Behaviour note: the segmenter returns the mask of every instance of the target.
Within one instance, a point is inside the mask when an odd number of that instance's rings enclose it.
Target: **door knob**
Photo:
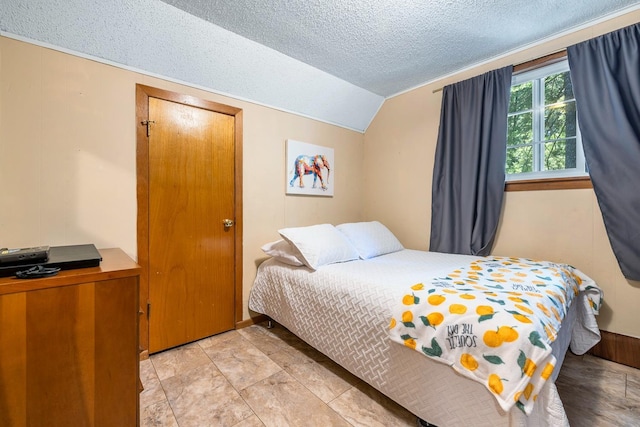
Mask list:
[[[230,219],[224,219],[223,222],[223,224],[225,228],[229,228],[233,226],[234,225],[234,221]]]

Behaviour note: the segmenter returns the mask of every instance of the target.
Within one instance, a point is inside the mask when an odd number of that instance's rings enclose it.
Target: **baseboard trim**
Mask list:
[[[259,315],[244,320],[236,323],[236,329],[240,329],[264,322],[269,320],[269,317],[263,314],[259,314]]]
[[[606,331],[601,330],[601,341],[588,352],[589,354],[608,360],[635,368],[640,369],[640,339]]]

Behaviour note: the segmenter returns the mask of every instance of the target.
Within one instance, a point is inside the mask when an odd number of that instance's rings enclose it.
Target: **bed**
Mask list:
[[[405,249],[385,226],[377,222],[344,224],[336,227],[328,224],[279,230],[283,239],[267,245],[262,249],[272,257],[260,265],[249,299],[249,308],[274,320],[337,363],[422,419],[440,427],[466,425],[509,426],[561,426],[569,424],[554,382],[568,347],[576,354],[583,354],[600,340],[595,317],[600,291],[594,283],[589,286],[591,297],[581,291],[568,301],[553,342],[548,342],[556,368],[539,391],[528,415],[516,407],[505,411],[487,386],[462,374],[446,364],[392,340],[390,336],[390,322],[407,292],[407,287],[429,282],[478,261],[482,257],[427,252]],[[586,282],[587,277],[578,272]]]

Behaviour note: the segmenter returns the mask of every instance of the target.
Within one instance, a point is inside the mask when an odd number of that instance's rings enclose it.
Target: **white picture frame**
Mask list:
[[[299,195],[332,197],[334,194],[334,183],[335,179],[334,166],[334,149],[304,142],[288,139],[286,143],[286,195]]]

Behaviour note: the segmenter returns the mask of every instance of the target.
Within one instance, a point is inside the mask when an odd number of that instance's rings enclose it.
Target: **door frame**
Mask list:
[[[234,320],[236,325],[242,321],[243,299],[243,253],[242,249],[243,235],[242,175],[243,110],[238,108],[191,96],[136,83],[136,158],[137,200],[137,249],[138,263],[142,268],[140,278],[140,335],[139,342],[141,359],[146,359],[148,355],[149,343],[149,323],[147,310],[149,299],[149,141],[147,134],[147,126],[142,122],[149,119],[149,97],[157,98],[232,116],[235,118],[234,163],[234,219],[235,237],[234,246],[235,250],[234,259],[234,288],[235,293]]]

